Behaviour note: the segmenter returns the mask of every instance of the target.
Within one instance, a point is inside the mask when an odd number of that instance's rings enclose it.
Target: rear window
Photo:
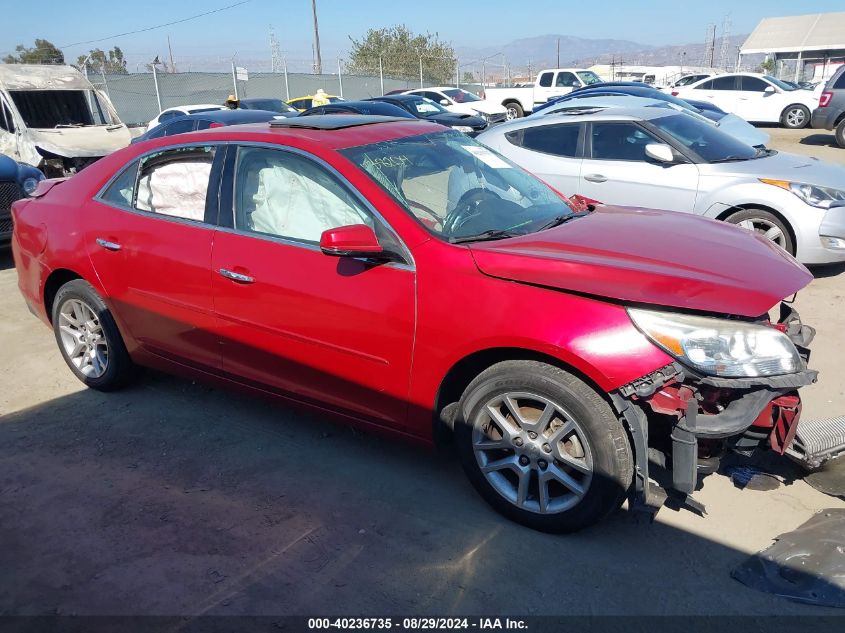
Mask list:
[[[530,150],[563,157],[575,157],[577,154],[580,124],[563,124],[565,125],[541,126],[530,127],[506,133],[505,137],[512,144]]]
[[[845,89],[845,71],[840,71],[839,75],[832,87],[834,89]]]
[[[555,74],[551,72],[546,72],[548,73],[544,73],[540,76],[539,83],[540,87],[551,87],[554,75]]]

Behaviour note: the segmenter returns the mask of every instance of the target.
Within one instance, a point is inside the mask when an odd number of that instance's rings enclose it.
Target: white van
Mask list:
[[[59,177],[71,175],[97,159],[130,144],[130,132],[120,120],[109,99],[102,91],[98,90],[75,68],[65,65],[0,64],[0,152],[39,168],[49,177]]]

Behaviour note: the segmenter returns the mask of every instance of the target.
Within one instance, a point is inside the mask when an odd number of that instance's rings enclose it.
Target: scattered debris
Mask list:
[[[822,510],[794,531],[779,535],[774,544],[749,558],[733,571],[730,576],[749,587],[808,604],[845,608],[845,508]]]

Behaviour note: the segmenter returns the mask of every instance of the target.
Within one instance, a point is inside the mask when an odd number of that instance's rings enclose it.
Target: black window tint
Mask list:
[[[755,77],[741,76],[740,79],[741,90],[746,91],[763,92],[771,85],[761,79]]]
[[[178,117],[183,116],[184,112],[176,111],[163,112],[159,117],[159,123],[162,123]]]
[[[635,161],[646,161],[645,146],[651,143],[660,143],[654,137],[635,124],[629,123],[594,123],[592,127],[592,158],[597,159]]]
[[[717,77],[712,80],[713,84],[712,89],[715,90],[736,90],[736,77],[732,76],[720,76],[722,77]]]
[[[151,213],[203,222],[205,218],[206,201],[215,150],[214,146],[196,146],[163,151],[146,156],[142,159],[133,205],[136,209]]]
[[[539,81],[539,85],[542,87],[551,87],[553,79],[554,73],[550,72],[542,74]]]
[[[712,89],[713,85],[713,80],[708,80],[710,81],[706,81],[699,85],[695,87],[695,89],[710,90]]]
[[[193,119],[186,119],[184,120],[178,120],[166,126],[164,132],[164,136],[170,136],[193,131],[195,122]]]
[[[101,197],[102,200],[119,206],[128,207],[132,206],[139,162],[137,160],[128,167],[110,184]]]
[[[832,87],[834,89],[845,89],[845,72],[841,72],[839,76],[836,81]]]
[[[565,125],[543,126],[530,127],[507,133],[506,138],[511,143],[529,150],[540,152],[563,157],[576,157],[577,153],[580,124],[566,124]]]
[[[424,92],[423,96],[434,101],[437,103],[439,103],[446,98],[444,96],[434,92]]]

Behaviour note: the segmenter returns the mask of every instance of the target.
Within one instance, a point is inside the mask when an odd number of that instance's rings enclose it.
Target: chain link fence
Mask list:
[[[420,81],[343,74],[271,73],[249,73],[247,81],[235,80],[232,73],[218,72],[204,72],[105,74],[90,72],[88,78],[95,86],[108,94],[122,121],[131,126],[144,125],[160,113],[160,109],[189,104],[223,104],[228,96],[235,93],[241,98],[276,98],[284,100],[312,94],[321,88],[330,95],[341,96],[347,100],[360,99],[381,95],[392,90],[420,88]]]

